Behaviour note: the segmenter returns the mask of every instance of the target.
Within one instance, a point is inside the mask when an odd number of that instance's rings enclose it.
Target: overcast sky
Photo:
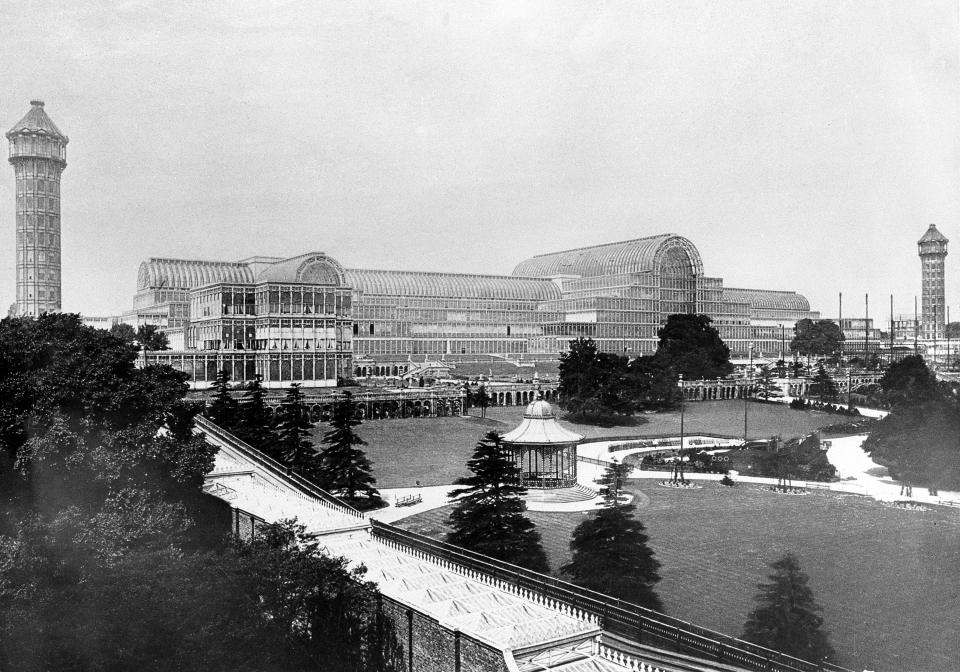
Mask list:
[[[72,2],[33,0],[0,6],[0,123],[5,131],[26,113],[35,96],[70,139],[62,192],[64,310],[113,315],[131,307],[139,262],[151,256],[221,259],[327,251],[345,266],[507,274],[524,258],[545,252],[669,232],[687,236],[701,251],[707,275],[723,277],[727,286],[798,290],[826,315],[836,315],[837,292],[844,292],[844,314],[862,311],[864,292],[871,294],[871,315],[886,318],[891,292],[899,310],[911,311],[921,283],[916,241],[933,222],[954,242],[947,264],[948,301],[960,319],[960,218],[958,30],[957,1],[661,2],[315,2]],[[0,298],[3,313],[14,298],[14,175],[10,166],[0,169]]]

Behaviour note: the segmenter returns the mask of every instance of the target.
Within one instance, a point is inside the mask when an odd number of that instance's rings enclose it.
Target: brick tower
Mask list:
[[[33,100],[29,111],[6,135],[9,142],[9,161],[14,166],[16,182],[16,302],[14,314],[18,316],[37,316],[46,312],[58,312],[61,308],[61,271],[60,176],[66,165],[66,146],[69,140],[57,127],[45,112],[43,101]]]
[[[919,254],[922,266],[922,305],[920,334],[923,339],[942,339],[944,335],[945,313],[945,286],[944,271],[948,240],[943,234],[938,231],[935,224],[930,224],[928,229],[918,242]]]

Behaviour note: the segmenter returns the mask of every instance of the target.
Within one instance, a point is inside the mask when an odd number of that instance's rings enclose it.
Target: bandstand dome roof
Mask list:
[[[373,295],[464,298],[476,298],[528,300],[548,300],[561,298],[560,290],[553,282],[537,278],[470,274],[360,269],[345,269],[346,280],[349,285],[362,293]]]
[[[502,442],[512,444],[564,444],[579,443],[584,437],[559,425],[553,407],[547,402],[543,400],[536,400],[528,405],[524,413],[522,422],[513,430],[502,436]]]
[[[679,271],[698,276],[703,274],[702,260],[696,247],[686,238],[673,234],[662,234],[642,238],[538,255],[521,262],[514,268],[513,276],[550,277],[560,275],[572,275],[585,277],[644,272],[655,273]]]

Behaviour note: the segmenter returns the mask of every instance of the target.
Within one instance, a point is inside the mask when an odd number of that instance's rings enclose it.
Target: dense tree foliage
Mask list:
[[[586,588],[659,611],[664,609],[652,586],[660,580],[658,572],[660,564],[647,544],[648,540],[644,526],[634,515],[635,507],[622,501],[623,480],[630,469],[627,465],[614,462],[607,469],[599,481],[605,506],[575,528],[570,543],[572,560],[561,568],[561,572],[573,582]]]
[[[136,548],[115,556],[88,558],[82,546],[72,549],[86,561],[80,570],[65,565],[57,532],[24,525],[16,537],[0,537],[0,607],[5,618],[0,619],[0,668],[29,671],[60,670],[229,671],[292,670],[368,671],[391,668],[380,657],[380,641],[389,652],[392,633],[376,631],[374,587],[362,581],[362,572],[348,569],[344,560],[320,553],[315,540],[300,527],[289,522],[261,527],[259,535],[250,541],[235,540],[216,551],[185,553],[173,547]]]
[[[196,408],[184,402],[185,376],[167,367],[135,368],[136,344],[105,331],[84,327],[76,314],[0,320],[0,647],[0,669],[35,670],[358,670],[391,669],[374,643],[390,634],[372,630],[372,595],[358,573],[347,570],[344,561],[320,554],[314,541],[292,524],[265,527],[254,541],[224,541],[229,526],[229,505],[202,493],[203,476],[212,468],[215,449],[190,431]]]
[[[384,504],[374,485],[375,479],[372,474],[372,465],[361,447],[367,444],[354,431],[362,422],[357,418],[355,405],[349,393],[345,393],[344,398],[334,404],[329,429],[323,436],[323,447],[320,453],[317,475],[317,481],[322,487],[339,496],[358,508],[375,508]]]
[[[920,356],[908,356],[890,366],[880,383],[882,398],[892,406],[890,414],[876,423],[864,445],[875,461],[887,467],[891,476],[907,486],[922,485],[934,490],[960,488],[960,399],[955,386],[945,383],[938,383]]]
[[[876,424],[864,444],[864,448],[876,462],[887,467],[891,477],[907,485],[922,485],[932,489],[960,489],[960,405],[955,397],[945,395],[908,402],[902,402],[895,406],[891,413]]]
[[[149,351],[157,351],[169,349],[169,343],[167,335],[163,332],[155,325],[148,325],[146,324],[139,327],[136,334],[136,341],[141,349]]]
[[[526,507],[522,497],[526,491],[520,484],[520,470],[503,448],[500,435],[491,430],[478,443],[475,451],[467,466],[473,475],[457,479],[454,484],[464,486],[451,492],[450,496],[457,499],[456,505],[449,517],[450,530],[445,539],[450,543],[517,565],[539,572],[549,571],[546,555],[542,547],[540,534],[525,513]]]
[[[706,315],[682,314],[669,315],[666,323],[658,332],[659,341],[656,357],[664,362],[677,374],[681,375],[687,380],[710,379],[722,378],[732,373],[733,367],[729,360],[730,354],[729,349],[719,336],[719,332],[711,325],[712,319]]]
[[[934,374],[930,371],[922,357],[915,355],[910,355],[890,365],[880,380],[880,387],[889,403],[894,404],[918,402],[935,398],[939,395],[938,385]]]
[[[113,324],[109,330],[110,334],[127,344],[132,344],[136,341],[137,333],[133,326],[121,322],[119,323]]]
[[[682,394],[678,384],[678,376],[666,358],[655,356],[640,356],[630,361],[624,380],[636,410],[646,411],[651,410],[656,411],[674,408],[680,402]]]
[[[157,436],[157,430],[165,421],[191,414],[181,399],[186,390],[183,375],[167,367],[135,368],[136,347],[102,330],[82,326],[78,315],[52,314],[33,319],[23,318],[0,320],[0,533],[13,533],[14,522],[35,511],[53,517],[67,509],[94,525],[102,508],[115,515],[120,508],[152,504],[149,492],[153,488],[170,496],[196,489],[212,463],[212,450],[200,440],[181,435]]]
[[[261,375],[257,374],[247,385],[243,398],[237,409],[235,426],[231,429],[240,439],[277,460],[280,456],[277,447],[278,439],[274,420],[267,408]]]
[[[834,400],[838,393],[838,387],[821,362],[818,366],[816,371],[810,381],[810,394],[817,397],[822,400]]]
[[[826,633],[822,628],[823,620],[816,612],[820,610],[808,585],[808,578],[800,569],[798,561],[794,555],[788,554],[770,565],[774,571],[769,577],[770,583],[757,585],[760,591],[755,599],[760,604],[749,616],[744,627],[743,639],[795,657],[816,663],[829,660],[834,654]]]
[[[312,442],[312,430],[314,425],[309,416],[309,411],[299,384],[293,382],[287,390],[280,407],[277,419],[277,450],[279,461],[305,478],[316,481],[320,478],[320,458]]]
[[[790,350],[808,357],[817,357],[834,356],[839,354],[844,337],[837,323],[831,320],[819,320],[815,321],[808,318],[798,320],[794,328],[794,336],[790,344]]]
[[[219,370],[217,374],[212,388],[214,393],[212,399],[206,408],[205,415],[213,422],[225,429],[232,430],[236,429],[238,425],[238,412],[239,408],[238,401],[234,398],[230,384],[231,374],[225,370]]]
[[[666,360],[657,356],[639,357],[633,360],[609,353],[600,352],[592,339],[580,338],[570,342],[570,351],[561,354],[559,384],[560,405],[575,419],[590,422],[610,421],[617,416],[629,415],[638,410],[659,410],[672,407],[678,402],[680,394],[677,384],[677,375]]]

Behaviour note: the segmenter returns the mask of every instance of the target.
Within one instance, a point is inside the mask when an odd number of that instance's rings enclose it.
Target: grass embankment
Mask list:
[[[659,487],[649,480],[630,481],[630,487],[646,495],[637,498],[642,506],[638,513],[650,534],[650,543],[662,565],[658,591],[671,615],[733,635],[739,635],[757,590],[756,584],[766,581],[768,565],[789,550],[797,554],[823,612],[826,627],[843,664],[854,669],[960,670],[960,644],[955,627],[960,621],[960,518],[955,510],[933,508],[925,512],[896,510],[866,498],[819,492],[800,497],[770,493],[749,485],[727,488],[711,483],[699,490],[681,491]],[[553,569],[569,560],[568,544],[573,528],[588,514],[529,513],[541,532]],[[448,507],[400,521],[406,528],[439,538],[444,530]]]

